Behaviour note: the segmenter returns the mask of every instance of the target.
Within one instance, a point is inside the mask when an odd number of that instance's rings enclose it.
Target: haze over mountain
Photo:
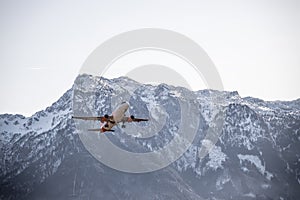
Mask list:
[[[224,92],[209,90],[191,92],[184,88],[171,86],[163,84],[157,86],[147,85],[142,85],[125,77],[110,80],[103,78],[86,75],[79,75],[71,89],[66,92],[57,102],[27,118],[21,115],[0,114],[0,199],[150,199],[299,199],[300,192],[300,99],[288,102],[280,101],[268,102],[251,97],[241,98],[237,92]],[[114,95],[121,91],[126,92],[126,88],[137,88],[130,99],[130,113],[156,120],[155,107],[159,105],[165,109],[157,111],[167,117],[163,127],[156,136],[140,139],[126,133],[117,126],[115,134],[108,133],[107,137],[115,144],[124,149],[135,152],[152,151],[160,148],[170,142],[176,133],[181,116],[179,107],[178,98],[191,104],[197,103],[198,109],[188,115],[199,115],[199,123],[196,136],[192,144],[183,156],[167,167],[154,172],[138,174],[126,173],[115,170],[106,166],[94,158],[86,149],[80,139],[76,123],[71,117],[73,113],[73,104],[79,102],[73,97],[78,97],[94,114],[103,115],[112,112],[111,100]],[[222,113],[224,121],[219,139],[214,148],[203,158],[199,158],[199,149],[206,143],[204,139],[209,128],[215,126],[215,119]],[[182,94],[189,94],[195,98],[191,100],[188,96]],[[147,127],[148,123],[144,122],[140,126]]]

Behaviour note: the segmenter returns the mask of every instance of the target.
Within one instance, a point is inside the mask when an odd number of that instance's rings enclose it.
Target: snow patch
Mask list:
[[[245,197],[256,198],[256,195],[253,193],[252,192],[242,195]]]
[[[217,146],[214,146],[210,151],[208,155],[209,155],[209,160],[206,164],[206,166],[207,166],[213,169],[213,170],[217,170],[219,168],[223,169],[222,163],[225,162],[226,158],[227,158],[226,154],[225,154],[221,151],[221,147]]]
[[[255,166],[262,175],[265,175],[268,180],[272,180],[271,179],[273,176],[274,175],[267,171],[266,172],[265,165],[263,165],[261,161],[258,157],[259,156],[249,155],[245,155],[239,154],[237,155],[240,160],[240,164],[243,164],[241,163],[247,161],[249,162],[254,165],[255,165]]]

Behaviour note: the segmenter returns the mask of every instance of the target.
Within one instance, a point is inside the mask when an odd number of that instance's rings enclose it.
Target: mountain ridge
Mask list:
[[[153,102],[164,107],[169,116],[166,127],[162,132],[161,136],[152,140],[138,140],[138,148],[149,150],[154,149],[168,142],[176,129],[177,115],[170,102],[176,103],[176,98],[185,98],[181,93],[185,88],[175,87],[164,84],[156,86],[140,84],[130,79],[122,77],[113,80],[85,75],[81,75],[76,79],[77,83],[53,104],[42,111],[37,112],[30,117],[6,114],[0,116],[1,180],[0,197],[4,199],[37,199],[41,198],[56,199],[80,199],[84,198],[129,199],[225,199],[233,198],[246,199],[254,198],[259,199],[286,199],[300,197],[298,189],[300,182],[300,148],[300,100],[267,102],[258,100],[251,97],[241,98],[237,92],[224,92],[209,90],[203,90],[194,92],[199,104],[200,118],[201,123],[194,142],[185,154],[169,166],[159,171],[140,175],[125,174],[116,171],[100,163],[89,154],[81,142],[78,133],[75,122],[71,119],[73,113],[74,91],[80,82],[84,85],[81,89],[88,94],[96,94],[95,98],[87,99],[88,105],[95,109],[97,114],[105,114],[112,110],[112,106],[103,106],[108,104],[112,94],[124,90],[125,85],[129,89],[139,86],[133,92],[138,96],[131,99],[133,105],[139,106],[130,110],[135,114],[140,114],[152,116]],[[213,125],[213,121],[218,114],[217,109],[222,109],[225,114],[225,120],[220,138],[210,153],[201,160],[198,156],[199,149],[205,142],[204,137],[209,127]],[[133,148],[131,138],[118,133],[109,139],[126,148]],[[147,191],[139,192],[137,188],[141,190],[147,188]],[[121,139],[126,140],[125,145]]]

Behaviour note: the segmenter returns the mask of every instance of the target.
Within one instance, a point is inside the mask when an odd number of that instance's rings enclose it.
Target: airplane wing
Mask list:
[[[150,121],[148,119],[136,118],[132,119],[133,122],[137,122],[146,121]]]
[[[105,116],[89,117],[74,116],[71,117],[74,119],[88,120],[101,121],[102,123],[105,122],[109,121],[114,117],[110,116],[107,117]]]
[[[132,117],[125,117],[125,120],[123,121],[130,122],[138,122],[145,121],[149,121],[149,119],[138,118]]]
[[[88,129],[88,131],[92,131],[101,132],[103,130],[101,129]]]
[[[88,129],[88,131],[94,131],[99,132],[103,132],[103,130],[101,129]],[[105,130],[105,133],[107,131],[114,132],[114,130],[110,129],[109,130]]]

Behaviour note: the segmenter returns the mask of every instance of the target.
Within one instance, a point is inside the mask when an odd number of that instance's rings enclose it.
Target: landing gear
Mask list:
[[[123,123],[121,127],[121,128],[125,128],[126,127],[124,123]]]

